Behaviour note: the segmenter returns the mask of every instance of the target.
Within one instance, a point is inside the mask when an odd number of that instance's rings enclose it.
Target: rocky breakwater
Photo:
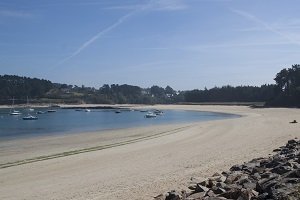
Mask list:
[[[241,165],[235,165],[231,167],[229,171],[225,171],[221,173],[216,173],[212,175],[212,177],[200,182],[196,182],[189,186],[190,191],[180,191],[182,192],[173,191],[153,197],[156,200],[217,200],[226,199],[249,200],[262,200],[266,199],[283,200],[300,200],[300,140],[289,140],[287,144],[284,146],[274,150],[276,154],[267,158],[257,158]]]

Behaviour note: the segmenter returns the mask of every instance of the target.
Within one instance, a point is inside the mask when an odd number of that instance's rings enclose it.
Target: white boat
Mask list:
[[[163,111],[159,110],[154,110],[154,114],[158,115],[162,115],[163,113]]]
[[[23,117],[23,120],[37,120],[38,118],[39,117],[28,114],[27,116]]]
[[[57,112],[57,110],[53,108],[59,107],[56,105],[54,105],[50,103],[51,104],[47,107],[50,108],[46,111],[49,113]]]
[[[85,109],[85,112],[91,112],[91,110],[89,109]]]
[[[14,98],[11,100],[13,100],[11,109],[9,114],[12,115],[21,115],[22,113],[20,111],[16,110],[14,110]]]
[[[157,115],[156,114],[152,112],[148,112],[145,116],[145,118],[155,118]]]
[[[37,114],[44,114],[46,112],[44,111],[37,111]]]
[[[33,112],[35,110],[29,106],[29,100],[27,95],[27,105],[28,111]]]
[[[21,115],[22,113],[21,112],[16,110],[12,110],[10,113],[10,115]]]

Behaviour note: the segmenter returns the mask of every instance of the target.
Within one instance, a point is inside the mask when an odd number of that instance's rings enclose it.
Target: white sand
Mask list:
[[[231,165],[244,162],[256,157],[267,156],[273,149],[285,144],[290,139],[300,136],[300,123],[290,125],[289,121],[295,120],[300,121],[300,109],[273,108],[265,109],[252,109],[242,106],[177,106],[156,106],[157,108],[170,109],[184,109],[223,112],[238,114],[245,116],[240,118],[188,124],[139,128],[112,131],[105,136],[95,133],[86,133],[82,138],[80,134],[72,137],[66,136],[50,137],[26,140],[8,141],[0,142],[0,155],[1,163],[82,148],[106,144],[112,141],[117,142],[139,137],[144,134],[150,135],[165,132],[164,136],[154,138],[112,148],[53,159],[0,169],[0,199],[26,199],[30,200],[53,199],[83,199],[150,199],[157,194],[174,189],[185,189],[191,177],[204,178],[218,171],[227,170]],[[178,127],[184,127],[179,131],[174,131]]]

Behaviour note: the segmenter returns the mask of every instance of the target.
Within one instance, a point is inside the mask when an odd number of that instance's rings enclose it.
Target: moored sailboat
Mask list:
[[[14,116],[19,115],[23,114],[19,111],[14,109],[14,96],[12,100],[13,101],[12,104],[11,109],[9,114],[12,115],[16,115]]]
[[[39,118],[36,116],[34,116],[30,114],[26,115],[28,116],[23,117],[23,120],[36,120]]]

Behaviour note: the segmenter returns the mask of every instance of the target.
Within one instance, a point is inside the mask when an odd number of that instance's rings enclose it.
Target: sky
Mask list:
[[[168,85],[177,90],[184,90],[210,88],[217,86],[230,85],[234,86],[245,85],[257,86],[274,83],[274,77],[281,69],[289,67],[294,64],[299,64],[300,46],[300,1],[296,0],[181,0],[18,0],[0,0],[0,75],[7,74],[47,79],[53,82],[98,88],[105,84],[130,84],[147,88],[156,85],[164,87]]]

